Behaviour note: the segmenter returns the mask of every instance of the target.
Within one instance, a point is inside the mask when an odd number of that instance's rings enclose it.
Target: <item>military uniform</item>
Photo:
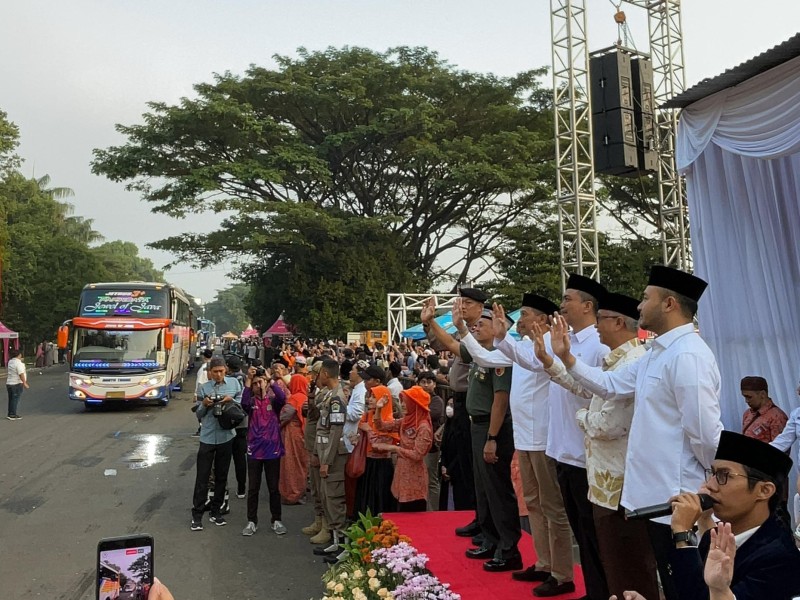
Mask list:
[[[304,432],[304,445],[310,456],[317,456],[316,445],[317,425],[320,415],[320,406],[327,390],[322,389],[317,391],[313,399],[309,399],[308,410]],[[320,488],[320,483],[319,466],[310,466],[309,471],[310,476],[311,490],[314,500],[315,516],[323,517],[324,513],[321,497]]]
[[[316,429],[316,451],[321,465],[328,465],[328,476],[320,480],[320,492],[325,517],[331,530],[335,532],[340,531],[344,528],[346,515],[345,484],[345,466],[349,455],[343,437],[343,430],[346,418],[347,402],[345,392],[340,383],[334,390],[324,390],[320,408],[320,414]]]
[[[520,556],[517,544],[521,536],[518,504],[511,478],[511,464],[514,448],[511,414],[507,411],[502,425],[496,435],[496,463],[490,464],[484,461],[484,449],[489,431],[494,393],[500,391],[510,392],[512,367],[490,368],[481,367],[472,361],[472,357],[462,342],[460,349],[461,357],[465,363],[472,362],[466,399],[466,408],[471,424],[472,451],[478,520],[485,539],[484,546],[496,548],[494,558],[504,560],[515,559]]]

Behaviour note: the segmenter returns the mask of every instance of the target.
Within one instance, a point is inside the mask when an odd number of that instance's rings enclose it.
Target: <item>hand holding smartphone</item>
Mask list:
[[[154,538],[146,533],[129,536],[103,539],[97,545],[97,600],[147,600],[154,581]]]

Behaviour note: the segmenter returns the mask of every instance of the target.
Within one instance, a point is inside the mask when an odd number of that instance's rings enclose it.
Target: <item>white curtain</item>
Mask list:
[[[788,413],[800,404],[796,390],[800,380],[800,217],[800,57],[731,88],[690,105],[681,113],[677,144],[677,162],[686,179],[695,273],[710,283],[700,303],[699,322],[702,335],[715,352],[723,380],[722,415],[725,428],[740,432],[743,411],[747,408],[738,390],[741,377],[756,374],[768,379],[772,399]]]

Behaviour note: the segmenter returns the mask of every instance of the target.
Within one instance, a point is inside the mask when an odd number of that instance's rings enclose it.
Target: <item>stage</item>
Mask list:
[[[512,579],[510,572],[490,573],[482,569],[483,560],[466,559],[465,551],[472,546],[469,539],[455,536],[454,529],[471,521],[475,514],[470,511],[449,511],[445,512],[406,513],[385,513],[384,518],[394,521],[398,526],[401,534],[409,536],[414,547],[429,557],[428,569],[442,582],[451,584],[451,589],[461,595],[462,600],[506,600],[510,598],[533,598],[531,591],[537,583],[516,582]],[[535,562],[536,556],[530,535],[523,531],[519,546],[526,568]],[[575,565],[575,592],[555,597],[561,600],[571,600],[583,597],[585,592],[580,566]]]

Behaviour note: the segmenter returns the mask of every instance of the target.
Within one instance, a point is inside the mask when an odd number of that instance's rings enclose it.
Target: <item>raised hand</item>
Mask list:
[[[712,529],[710,535],[710,547],[704,570],[704,578],[713,599],[717,597],[724,598],[726,593],[730,593],[736,547],[735,538],[732,532],[730,523],[719,522],[716,529]],[[720,593],[724,595],[715,595],[715,592]]]
[[[550,368],[554,361],[553,357],[548,354],[544,341],[545,330],[541,324],[533,323],[531,331],[533,337],[534,349],[535,355],[545,368]]]
[[[563,316],[558,313],[554,313],[553,318],[553,325],[551,331],[551,343],[554,354],[560,358],[565,365],[571,366],[567,364],[570,357],[571,343],[569,337],[569,328]]]
[[[506,321],[504,307],[497,303],[493,303],[493,331],[495,339],[501,340],[505,338],[507,334],[508,328],[507,319]]]
[[[460,297],[458,297],[453,300],[452,309],[452,318],[453,324],[460,333],[464,327],[464,322],[462,312],[462,301]]]
[[[423,323],[429,323],[435,316],[435,301],[433,297],[429,297],[423,302],[421,314],[421,319]]]

